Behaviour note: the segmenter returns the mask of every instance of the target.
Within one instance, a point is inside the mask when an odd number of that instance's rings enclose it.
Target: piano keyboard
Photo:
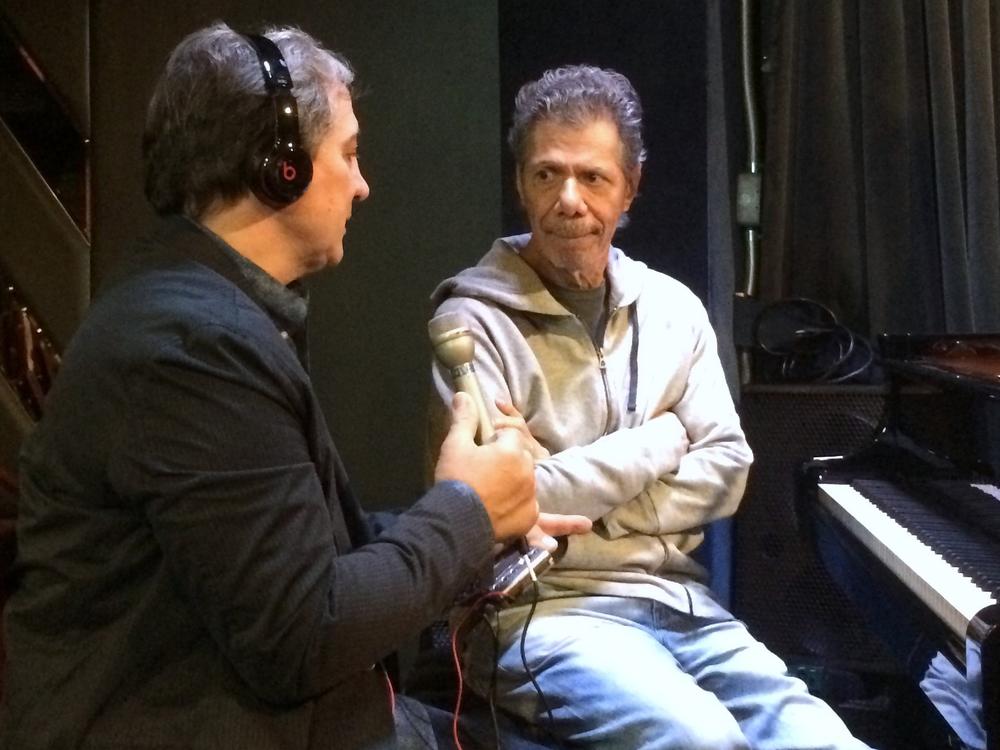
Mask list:
[[[968,624],[980,610],[997,602],[993,594],[977,583],[856,489],[848,485],[823,483],[818,486],[818,501],[949,627],[961,641],[965,641]]]
[[[1000,488],[994,485],[982,484],[973,484],[970,486],[976,489],[991,496],[1000,502]]]

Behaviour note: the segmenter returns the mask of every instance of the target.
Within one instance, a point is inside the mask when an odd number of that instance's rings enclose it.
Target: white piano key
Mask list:
[[[991,496],[1000,501],[1000,487],[990,484],[985,484],[973,483],[971,486]]]
[[[964,642],[969,621],[983,608],[996,602],[990,593],[981,588],[927,545],[852,487],[839,484],[819,484],[819,501],[868,549],[909,588]]]

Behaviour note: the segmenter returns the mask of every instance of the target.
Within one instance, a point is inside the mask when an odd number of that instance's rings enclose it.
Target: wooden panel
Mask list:
[[[90,133],[89,56],[89,0],[0,0],[0,10],[5,16],[59,98],[63,103],[80,132],[86,137]]]
[[[0,122],[0,174],[4,175],[5,189],[0,192],[0,225],[5,229],[0,245],[0,262],[12,278],[20,297],[30,308],[60,351],[65,347],[89,303],[90,255],[87,241],[6,128]]]

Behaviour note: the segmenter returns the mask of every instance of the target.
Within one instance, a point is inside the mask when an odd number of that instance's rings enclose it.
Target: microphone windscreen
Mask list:
[[[441,313],[430,320],[427,325],[429,337],[432,343],[436,345],[440,341],[447,337],[450,332],[467,327],[463,318],[459,313]]]

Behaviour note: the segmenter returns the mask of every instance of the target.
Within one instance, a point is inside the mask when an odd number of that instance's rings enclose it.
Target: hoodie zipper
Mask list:
[[[607,364],[604,356],[603,349],[595,344],[594,346],[598,357],[599,365],[605,393],[607,418],[603,434],[606,435],[610,434],[613,414],[613,404],[607,374]]]
[[[603,350],[603,346],[598,346],[594,344],[598,358],[601,375],[605,393],[607,409],[607,417],[603,435],[610,435],[614,414],[614,405],[607,373],[607,364]],[[618,306],[613,306],[610,311],[605,322],[604,331],[602,337],[602,342],[606,337],[608,328],[614,315],[619,310]]]
[[[605,394],[606,410],[606,423],[602,434],[606,435],[610,434],[611,427],[613,420],[613,404],[611,393],[610,385],[607,374],[607,362],[603,351],[603,347],[596,344],[592,338],[586,325],[582,319],[574,313],[572,316],[580,325],[584,332],[584,336],[591,344],[597,356],[598,363]],[[605,323],[605,336],[610,320],[610,316]],[[615,307],[611,312],[612,316],[618,308]]]

